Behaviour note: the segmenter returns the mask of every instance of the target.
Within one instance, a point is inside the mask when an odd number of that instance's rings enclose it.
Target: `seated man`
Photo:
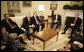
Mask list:
[[[69,41],[68,46],[63,50],[68,51],[68,50],[75,51],[83,51],[83,31],[82,29],[81,34],[79,34],[72,36],[71,40]],[[79,48],[80,49],[76,50],[72,47],[75,45],[72,44],[76,44]]]
[[[31,14],[29,12],[26,17],[23,18],[23,23],[21,27],[22,28],[26,29],[26,31],[29,31],[29,27],[31,22],[30,23]]]
[[[33,34],[35,31],[39,32],[39,27],[40,23],[39,22],[40,20],[37,14],[37,11],[36,13],[35,11],[34,16],[31,17],[31,22],[33,29]]]
[[[16,40],[18,38],[16,37],[17,38],[12,38],[6,30],[5,26],[1,26],[1,50],[4,51],[13,51],[13,47],[15,46],[12,46],[16,43],[14,43],[14,39]],[[26,48],[18,46],[18,51],[19,49],[24,50]]]
[[[26,17],[23,19],[23,23],[21,27],[22,28],[26,29],[27,33],[30,33],[29,30],[29,29],[31,25],[31,20],[30,22],[31,14],[29,12]],[[29,34],[27,36],[30,41],[30,39]]]
[[[40,19],[41,31],[45,28],[45,25],[43,21],[44,20],[44,16],[42,16],[44,15],[40,16]]]
[[[7,26],[6,27],[7,32],[12,33],[17,33],[18,37],[19,37],[20,43],[26,44],[23,40],[23,38],[19,35],[23,35],[21,34],[25,32],[24,31],[20,29],[16,23],[9,18],[9,14],[4,14],[5,20],[4,18],[1,22],[1,25]]]
[[[6,32],[5,26],[1,26],[1,50],[3,51],[12,50],[12,44],[9,43],[10,39],[11,40],[8,32]]]
[[[61,34],[65,34],[68,28],[71,28],[72,29],[71,34],[72,35],[68,38],[71,38],[72,37],[75,30],[76,28],[77,30],[80,26],[82,21],[80,17],[79,19],[79,14],[77,13],[76,12],[75,17],[72,21],[71,24],[66,25],[66,26],[63,33]]]
[[[54,25],[57,24],[56,28],[55,29],[55,30],[58,29],[58,28],[61,24],[61,17],[57,12],[56,15],[52,16],[52,18],[51,29],[53,29]]]

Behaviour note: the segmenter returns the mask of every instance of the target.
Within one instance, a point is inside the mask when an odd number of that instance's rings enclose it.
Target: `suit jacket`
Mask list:
[[[33,15],[31,18],[31,24],[37,25],[36,22],[35,18],[34,17]],[[37,15],[36,19],[37,17],[38,23],[40,20],[38,16]]]
[[[23,23],[21,27],[24,28],[29,28],[29,25],[31,25],[31,18],[29,23],[29,21],[27,17],[27,15],[24,19],[23,17]]]
[[[61,25],[61,16],[59,14],[57,20],[58,20],[60,25]],[[52,18],[52,23],[55,19],[56,21],[56,15],[53,15]]]
[[[11,27],[5,19],[4,19],[0,22],[2,23],[0,24],[5,26],[7,31],[10,32],[12,28]],[[18,26],[15,22],[10,19],[7,20],[12,24],[10,25],[14,26],[18,27]]]
[[[40,22],[41,23],[43,23],[44,17],[45,16],[39,16],[41,17]]]
[[[5,35],[2,36],[1,34],[1,44],[2,46],[7,44],[7,43],[10,39],[9,33],[7,32],[6,31]]]
[[[81,18],[77,18],[75,25],[75,28],[79,28],[82,22]],[[73,18],[71,23],[74,23],[75,17]]]

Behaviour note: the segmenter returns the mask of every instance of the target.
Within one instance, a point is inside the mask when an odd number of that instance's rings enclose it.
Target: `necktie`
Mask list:
[[[56,21],[58,17],[56,14]]]
[[[14,28],[9,21],[8,20],[8,24],[9,24],[11,28]]]
[[[75,17],[74,24],[76,23],[76,19]]]
[[[28,21],[30,25],[30,20],[28,20]]]
[[[36,18],[35,16],[36,23],[39,24],[37,19]]]

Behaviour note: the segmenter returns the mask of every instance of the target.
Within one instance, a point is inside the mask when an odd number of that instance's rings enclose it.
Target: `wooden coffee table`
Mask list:
[[[44,30],[37,33],[33,34],[33,46],[34,44],[34,38],[37,38],[43,42],[43,52],[45,49],[45,42],[47,41],[56,35],[57,35],[56,42],[58,39],[58,37],[59,31],[55,31],[51,29],[44,29]]]

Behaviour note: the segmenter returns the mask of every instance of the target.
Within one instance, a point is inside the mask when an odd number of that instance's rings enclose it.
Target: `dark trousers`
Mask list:
[[[69,50],[74,51],[83,51],[83,48],[76,49],[76,50],[73,48],[74,46],[73,42],[78,40],[75,39],[71,39],[68,44],[72,45],[71,46],[71,49]]]
[[[38,23],[33,29],[33,34],[35,31],[39,32],[39,25]],[[45,28],[45,24],[43,23],[40,24],[41,26],[41,31]]]
[[[43,23],[39,24],[41,25],[41,31],[45,28],[45,24]]]
[[[75,30],[76,29],[77,29],[75,26],[71,27],[73,26],[67,25],[64,30],[65,34],[68,28],[71,28],[72,29],[71,33],[71,37],[72,37]]]
[[[24,31],[18,27],[16,27],[12,29],[11,28],[10,33],[17,33],[18,36],[23,33],[24,33]],[[19,37],[20,42],[23,42],[23,38],[21,37]]]
[[[39,32],[39,24],[37,24],[33,29],[33,34],[35,31]]]
[[[76,51],[83,52],[83,48],[74,49],[73,46],[75,45],[71,45],[71,49],[69,50],[74,51]],[[77,45],[77,47],[78,47],[78,46]]]
[[[9,33],[17,33],[17,35],[19,35],[23,33],[24,33],[24,31],[18,27],[14,27],[16,28],[11,29]]]
[[[29,27],[27,27],[23,29],[27,29],[25,30],[29,32]]]
[[[58,29],[59,25],[60,25],[58,21],[57,23],[52,22],[51,25],[51,29],[53,29],[54,25],[57,24],[56,29]]]
[[[83,37],[81,36],[80,38],[80,34],[78,34],[73,36],[72,35],[71,39],[68,44],[75,42],[73,41],[79,41],[77,42],[83,43]]]

